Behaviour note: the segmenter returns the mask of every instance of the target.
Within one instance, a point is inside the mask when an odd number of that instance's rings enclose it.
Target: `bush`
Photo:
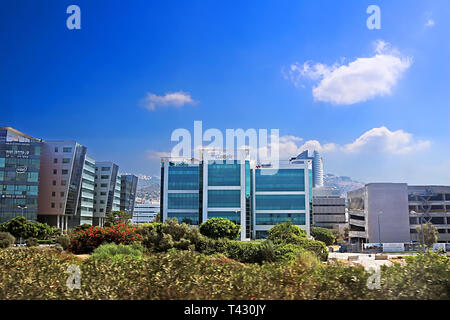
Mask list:
[[[104,259],[121,260],[127,257],[138,258],[142,258],[144,250],[141,244],[137,244],[127,245],[110,243],[108,244],[104,244],[95,249],[92,254],[91,259]]]
[[[267,240],[269,240],[276,244],[294,244],[299,243],[302,239],[306,239],[307,235],[305,231],[299,227],[293,224],[289,221],[276,225],[269,230],[269,234]]]
[[[239,237],[240,233],[241,226],[236,224],[228,219],[222,218],[211,218],[201,224],[199,228],[200,233],[203,235],[213,239],[226,238],[231,240],[235,239]]]
[[[53,244],[55,243],[55,239],[46,239],[44,240],[37,240],[37,243],[40,244]]]
[[[332,230],[324,228],[318,227],[312,227],[311,230],[311,234],[314,238],[316,240],[324,242],[327,246],[333,244],[336,240],[336,238],[332,231]]]
[[[89,224],[81,224],[83,225],[78,225],[73,228],[72,231],[72,232],[76,232],[86,230],[93,226]]]
[[[0,248],[6,248],[10,247],[14,244],[15,240],[14,236],[13,236],[8,232],[0,232]]]
[[[0,225],[0,231],[8,232],[16,238],[21,238],[26,239],[30,238],[45,239],[53,234],[55,230],[47,224],[38,222],[33,222],[29,221],[24,217],[16,217],[7,222]]]
[[[85,230],[81,230],[70,234],[71,242],[68,248],[70,251],[77,254],[90,253],[102,244],[106,243],[127,244],[131,244],[142,240],[142,237],[136,233],[136,229],[125,224],[118,223],[110,227],[91,227]]]
[[[26,241],[27,248],[28,247],[34,247],[38,246],[38,240],[35,238],[28,238]]]
[[[54,241],[62,247],[64,251],[65,250],[70,247],[71,241],[71,240],[69,236],[65,235],[61,235]]]
[[[158,252],[163,252],[173,248],[182,250],[186,250],[190,248],[193,248],[201,242],[202,236],[197,228],[192,228],[185,223],[179,224],[176,219],[167,219],[164,224],[158,222],[146,224],[145,226],[141,226],[137,231],[142,237],[142,244],[151,251]]]

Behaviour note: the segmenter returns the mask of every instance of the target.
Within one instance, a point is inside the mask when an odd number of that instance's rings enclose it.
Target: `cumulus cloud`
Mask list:
[[[145,107],[153,112],[157,107],[167,107],[171,106],[176,107],[181,107],[188,104],[194,104],[197,102],[193,99],[189,93],[179,91],[177,92],[167,93],[164,95],[160,96],[152,93],[148,93],[146,97],[144,98],[142,102]]]
[[[336,105],[349,105],[369,100],[379,96],[383,96],[391,94],[393,88],[397,83],[403,74],[412,64],[412,58],[403,56],[396,50],[391,47],[389,43],[379,40],[374,43],[374,55],[371,57],[361,57],[347,64],[340,63],[336,63],[330,66],[320,63],[314,63],[307,61],[302,64],[296,63],[291,65],[287,74],[285,72],[285,77],[289,79],[298,87],[303,79],[307,79],[319,82],[312,90],[313,96],[316,101],[329,102]]]
[[[151,149],[146,151],[146,155],[147,159],[152,160],[160,160],[161,157],[170,157],[170,152],[164,152],[158,151]]]
[[[293,136],[284,136],[280,137],[278,146],[280,159],[286,159],[290,157],[295,156],[306,150],[312,151],[316,150],[323,154],[337,152],[348,155],[352,154],[373,153],[382,153],[394,155],[402,155],[425,150],[431,146],[431,141],[416,139],[412,134],[402,130],[392,131],[383,126],[378,128],[374,128],[367,131],[350,143],[342,145],[330,142],[326,143],[321,143],[316,140],[311,140],[305,141],[301,138]]]

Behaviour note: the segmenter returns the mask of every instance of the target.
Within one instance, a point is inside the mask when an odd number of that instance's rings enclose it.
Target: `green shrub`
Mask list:
[[[14,236],[13,236],[8,232],[0,232],[0,248],[6,248],[10,247],[14,244],[15,240]]]
[[[21,238],[26,239],[30,238],[45,239],[52,235],[56,231],[51,227],[48,224],[37,222],[28,221],[25,217],[16,217],[0,225],[0,231],[8,232],[16,238]]]
[[[231,240],[235,239],[239,237],[240,233],[241,226],[236,224],[228,219],[222,218],[211,218],[201,224],[199,228],[200,233],[203,235],[213,239],[226,238]]]
[[[28,238],[26,241],[27,248],[28,247],[34,247],[38,246],[38,240],[35,238]]]
[[[67,235],[62,235],[57,238],[56,238],[55,242],[60,245],[64,249],[62,250],[66,250],[70,246],[71,242],[71,240],[69,236]]]
[[[336,238],[332,231],[332,230],[324,228],[318,227],[312,227],[311,230],[311,236],[313,236],[315,240],[321,241],[325,243],[327,245],[332,245],[336,240]]]
[[[106,259],[121,260],[126,257],[138,258],[142,258],[144,250],[144,248],[139,244],[126,245],[120,244],[118,245],[114,243],[110,243],[108,244],[104,244],[95,249],[92,254],[91,259]]]
[[[298,243],[303,239],[305,239],[307,235],[305,231],[299,227],[293,224],[289,221],[277,225],[273,227],[269,230],[269,234],[267,240],[269,240],[276,244],[290,244],[288,243],[294,244]]]
[[[56,242],[55,239],[46,239],[44,240],[37,240],[37,243],[40,244],[54,244]]]

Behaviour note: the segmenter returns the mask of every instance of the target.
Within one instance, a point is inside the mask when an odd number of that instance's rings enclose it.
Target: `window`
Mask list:
[[[57,173],[57,169],[53,169],[53,174],[56,175]]]
[[[59,208],[62,208],[63,206],[63,204],[61,203],[59,203]]]
[[[199,167],[169,167],[168,176],[168,190],[198,190],[199,186]]]
[[[63,161],[62,162],[66,164],[69,163],[70,163],[70,158],[63,158]]]
[[[103,188],[106,188],[108,186],[106,185],[108,184],[105,183],[101,184],[102,189]]]
[[[208,207],[215,208],[239,208],[241,205],[241,190],[208,190]]]
[[[68,173],[68,169],[62,169],[62,173],[63,175],[67,175]]]
[[[51,204],[51,208],[55,208],[55,203],[53,201]]]
[[[184,223],[192,225],[198,225],[199,223],[199,215],[197,212],[191,213],[182,213],[176,212],[178,213],[168,212],[168,218],[175,218],[177,219],[179,223]]]
[[[264,174],[264,170],[255,170],[255,185],[256,191],[305,191],[304,176],[304,169],[279,169],[277,173],[273,174]]]
[[[218,212],[212,211],[208,211],[208,219],[211,218],[224,218],[229,220],[237,224],[240,224],[240,211],[222,211]]]
[[[414,224],[412,225],[417,224],[418,224],[418,219],[414,217],[410,217],[409,220],[410,224]]]
[[[256,225],[274,225],[282,223],[287,221],[291,221],[293,225],[305,225],[305,214],[303,213],[256,213]]]
[[[240,165],[237,161],[233,161],[233,163],[227,163],[227,161],[220,161],[216,162],[208,163],[208,185],[213,186],[240,186],[240,173],[241,169]]]
[[[28,172],[28,182],[38,182],[39,178],[39,173],[37,172]]]
[[[101,179],[109,179],[109,175],[101,175]]]
[[[58,163],[58,159],[56,158],[54,158],[53,163],[56,163],[54,164]]]
[[[66,180],[61,180],[61,185],[64,186],[66,185]]]
[[[52,192],[52,197],[55,197],[56,195],[56,193],[54,192]]]
[[[169,193],[168,196],[168,209],[198,209],[199,196],[198,193]]]
[[[64,192],[60,192],[60,197],[64,197]]]
[[[102,196],[105,196],[106,194],[106,192],[100,192],[101,197]]]
[[[305,210],[305,195],[256,195],[256,210]]]
[[[110,171],[110,167],[101,167],[101,171]]]
[[[72,148],[70,147],[63,147],[63,151],[64,153],[68,153],[72,152]]]
[[[53,180],[52,182],[53,186],[56,186],[56,180]]]
[[[431,223],[434,224],[445,224],[444,219],[444,217],[432,217],[431,219]]]
[[[58,147],[55,147],[54,150],[55,153],[59,152],[58,151]]]

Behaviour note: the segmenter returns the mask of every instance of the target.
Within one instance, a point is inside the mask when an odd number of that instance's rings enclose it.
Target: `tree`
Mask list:
[[[438,233],[437,229],[434,225],[429,222],[425,224],[423,224],[423,233],[424,243],[426,247],[430,249],[438,240]],[[418,234],[420,243],[422,240],[422,229],[420,226],[416,227]]]
[[[311,235],[315,238],[313,239],[318,240],[324,242],[327,246],[331,245],[335,242],[336,238],[332,231],[329,229],[318,227],[312,227],[311,230]]]
[[[8,232],[16,238],[21,238],[26,239],[30,238],[45,239],[50,236],[55,232],[54,228],[50,227],[48,224],[37,222],[28,221],[25,217],[16,217],[0,225],[0,231]]]
[[[305,240],[307,235],[304,230],[297,226],[292,224],[289,220],[273,227],[269,231],[269,235],[267,239],[272,241],[273,243],[278,244],[282,243],[287,244],[291,243],[292,244],[296,244],[301,243],[304,238]]]
[[[200,225],[199,230],[201,234],[208,237],[213,239],[226,238],[232,240],[238,238],[240,234],[241,226],[227,219],[223,218],[211,218],[205,222]]]
[[[129,223],[129,220],[131,217],[127,212],[123,211],[113,211],[106,215],[105,223],[104,226],[106,227],[110,227],[113,225],[121,223]]]

